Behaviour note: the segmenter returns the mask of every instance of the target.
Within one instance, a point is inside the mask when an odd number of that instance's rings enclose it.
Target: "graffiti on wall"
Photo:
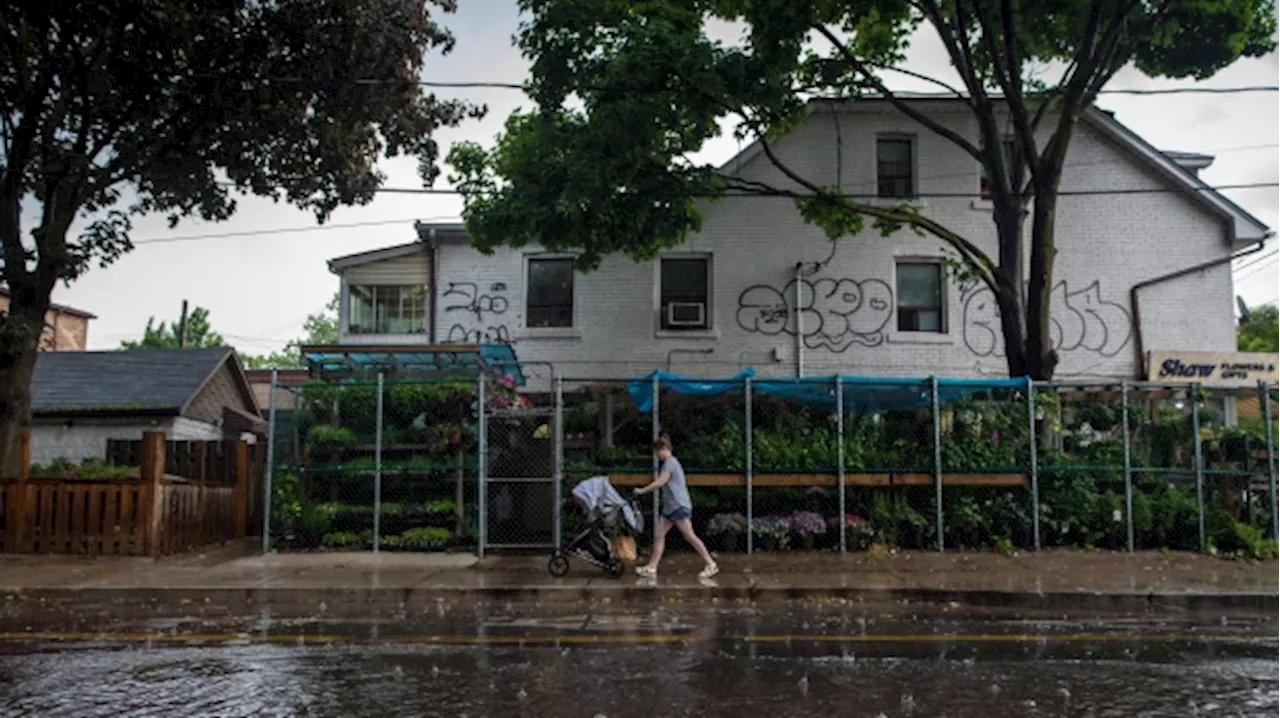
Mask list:
[[[1051,336],[1054,349],[1060,352],[1091,352],[1107,358],[1116,356],[1127,346],[1132,334],[1132,321],[1129,313],[1122,305],[1102,298],[1100,282],[1096,280],[1082,289],[1072,292],[1067,281],[1063,280],[1053,287],[1050,304]],[[963,339],[967,348],[977,356],[1004,357],[1000,312],[993,293],[986,286],[972,286],[963,293]]]
[[[506,290],[506,283],[493,283],[487,291],[482,291],[476,282],[451,282],[441,296],[444,315],[454,315],[454,322],[445,336],[445,342],[471,344],[512,344],[510,332],[503,318],[509,307],[509,300],[504,294]]]
[[[807,348],[843,352],[855,344],[875,348],[886,341],[885,329],[892,315],[894,300],[892,289],[886,282],[878,279],[821,278],[814,280],[800,280],[799,313],[803,340]],[[737,317],[738,324],[744,331],[769,335],[787,334],[793,336],[797,334],[796,279],[780,289],[766,284],[750,286],[739,295]]]

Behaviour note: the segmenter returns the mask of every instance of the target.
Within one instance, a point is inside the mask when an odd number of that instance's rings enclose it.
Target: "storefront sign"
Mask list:
[[[1259,381],[1274,383],[1278,380],[1277,364],[1279,357],[1275,354],[1262,353],[1153,351],[1149,353],[1148,370],[1148,380],[1155,382],[1197,382],[1207,386],[1228,387],[1255,387]]]

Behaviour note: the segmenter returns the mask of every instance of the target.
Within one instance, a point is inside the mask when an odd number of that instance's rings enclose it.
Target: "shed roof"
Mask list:
[[[234,349],[226,347],[192,349],[70,352],[41,353],[38,357],[32,382],[32,410],[34,415],[91,414],[148,414],[179,415],[223,364],[234,357]],[[252,402],[252,394],[245,383],[243,390]]]

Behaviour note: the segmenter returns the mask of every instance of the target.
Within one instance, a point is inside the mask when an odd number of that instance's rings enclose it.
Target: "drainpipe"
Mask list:
[[[1262,250],[1267,240],[1274,236],[1274,232],[1269,232],[1267,237],[1251,248],[1228,256],[1215,259],[1148,279],[1133,285],[1130,291],[1131,312],[1134,324],[1136,364],[1139,369],[1139,379],[1145,379],[1147,373],[1145,345],[1139,305],[1139,291],[1148,287],[1219,266],[1253,254]]]
[[[670,372],[672,367],[673,356],[678,353],[702,355],[708,355],[712,354],[714,350],[710,348],[698,349],[689,349],[677,348],[669,351],[667,355],[667,371]]]
[[[803,316],[801,307],[802,297],[803,263],[798,262],[795,267],[795,301],[796,323],[796,355],[797,359],[796,370],[796,378],[803,378],[804,374]]]

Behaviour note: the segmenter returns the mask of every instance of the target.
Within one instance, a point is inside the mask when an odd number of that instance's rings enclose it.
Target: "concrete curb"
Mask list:
[[[775,587],[754,585],[730,587],[648,587],[621,583],[589,586],[531,586],[352,588],[209,588],[205,587],[1,589],[0,617],[15,618],[41,613],[87,614],[108,617],[138,614],[154,617],[198,615],[238,616],[267,612],[284,615],[407,615],[448,603],[485,602],[613,604],[627,606],[651,606],[724,602],[741,603],[794,603],[909,604],[1033,611],[1123,613],[1260,612],[1275,615],[1280,608],[1280,595],[1265,593],[1175,593],[1033,592],[915,588]]]

